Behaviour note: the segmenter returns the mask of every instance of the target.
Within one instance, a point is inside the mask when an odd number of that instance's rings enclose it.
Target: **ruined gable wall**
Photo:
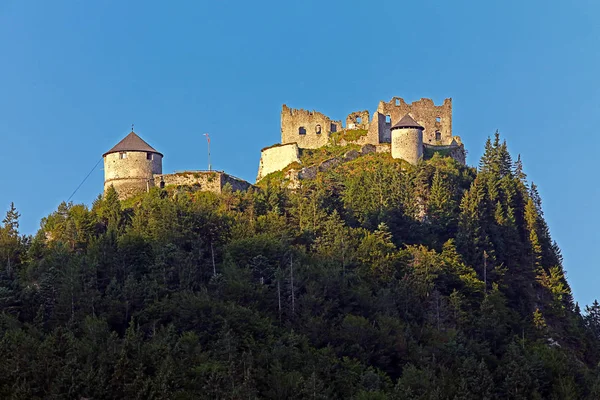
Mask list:
[[[346,119],[346,126],[345,124],[346,129],[368,129],[370,120],[370,116],[369,111],[365,110],[363,111],[356,111],[349,114]]]
[[[304,109],[291,109],[284,104],[282,107],[281,118],[281,144],[296,143],[299,148],[318,148],[327,144],[329,139],[329,133],[339,131],[343,128],[342,127],[341,121],[334,121],[320,112],[303,110]],[[301,128],[304,133],[300,133]]]
[[[386,123],[386,116],[380,112],[376,111],[373,116],[368,131],[369,143],[373,144],[384,143],[391,143],[390,129],[391,125],[388,123]]]
[[[384,116],[389,115],[391,118],[391,125],[397,123],[404,115],[409,114],[420,124],[425,128],[423,134],[423,143],[436,144],[436,137],[435,132],[439,131],[441,135],[441,141],[437,144],[449,145],[452,141],[452,100],[449,98],[444,100],[442,105],[436,106],[431,99],[423,98],[408,105],[402,98],[394,97],[390,102],[380,102],[379,106],[377,111],[383,114]],[[387,131],[380,135],[387,136]],[[436,121],[437,117],[441,121]]]
[[[270,173],[284,169],[285,167],[294,162],[300,162],[298,145],[295,143],[288,143],[290,144],[278,145],[266,148],[261,151],[261,156],[257,178],[257,182]]]

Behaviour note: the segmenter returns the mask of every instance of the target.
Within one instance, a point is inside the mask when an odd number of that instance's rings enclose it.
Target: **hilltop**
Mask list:
[[[596,399],[600,397],[600,305],[593,303],[582,312],[574,300],[563,269],[560,250],[549,234],[536,185],[527,181],[520,158],[514,161],[498,135],[488,141],[477,170],[437,151],[414,165],[387,152],[358,152],[356,145],[320,147],[299,153],[300,162],[265,176],[255,187],[235,192],[227,182],[217,193],[198,186],[158,186],[121,201],[113,186],[90,207],[65,203],[42,221],[40,230],[33,238],[18,235],[18,211],[11,207],[0,231],[0,398],[99,398],[440,399]],[[312,173],[289,188],[287,173],[313,167]],[[323,161],[337,159],[322,169]]]

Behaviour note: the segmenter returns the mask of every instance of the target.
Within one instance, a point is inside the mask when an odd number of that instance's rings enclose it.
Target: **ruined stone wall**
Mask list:
[[[440,146],[432,145],[424,143],[424,148],[426,155],[429,154],[431,155],[436,152],[440,152],[441,154],[446,155],[451,157],[455,160],[463,165],[466,165],[466,151],[463,144],[460,142],[460,137],[453,137],[458,138],[458,142],[454,140],[451,145],[444,145]]]
[[[246,181],[224,173],[221,177],[222,188],[229,184],[233,191],[245,191],[252,187],[252,184]]]
[[[378,111],[374,113],[373,118],[369,126],[369,130],[368,134],[369,138],[369,143],[375,144],[382,143],[391,143],[391,134],[390,130],[391,126],[389,123],[386,123],[386,116]]]
[[[304,109],[291,109],[284,104],[282,107],[281,118],[281,144],[296,143],[299,148],[318,148],[328,144],[330,132],[336,132],[342,129],[342,125],[340,121],[334,121],[320,112],[303,110]]]
[[[349,114],[346,119],[346,123],[345,128],[348,129],[369,129],[370,116],[369,112],[366,110],[362,111],[357,111]]]
[[[402,98],[394,97],[391,101],[387,102],[380,101],[377,111],[385,116],[390,116],[391,120],[391,126],[399,121],[404,115],[409,114],[420,124],[424,127],[423,138],[424,143],[444,145],[449,145],[452,141],[452,100],[449,98],[444,100],[442,106],[436,106],[431,99],[423,98],[408,105]],[[384,132],[380,132],[380,137],[388,137],[389,128],[384,128]],[[439,131],[437,138],[435,133]]]
[[[295,143],[290,143],[288,144],[271,146],[262,150],[261,155],[257,178],[257,182],[270,173],[284,169],[285,167],[294,162],[300,162],[298,145]]]
[[[153,179],[154,174],[158,174],[162,173],[162,156],[156,153],[138,152],[129,151],[121,153],[111,153],[104,156],[104,171],[105,175],[104,192],[113,184],[121,200],[137,193],[146,191],[149,187],[153,187],[155,183]],[[126,158],[120,158],[122,153]],[[148,159],[148,154],[150,154],[151,159]]]
[[[221,193],[224,186],[229,183],[234,191],[241,191],[246,190],[252,185],[247,182],[229,175],[221,171],[184,171],[171,174],[158,174],[154,176],[155,185],[160,185],[164,182],[164,186],[187,186],[195,188],[198,190],[215,192],[216,193]]]
[[[392,138],[391,149],[392,157],[396,159],[403,159],[414,165],[423,157],[423,130],[415,128],[404,128],[400,129],[395,129],[391,131]]]

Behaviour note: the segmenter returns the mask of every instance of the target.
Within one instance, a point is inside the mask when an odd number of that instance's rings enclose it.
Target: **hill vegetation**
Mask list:
[[[225,190],[223,194],[168,188],[120,202],[113,189],[91,206],[64,203],[42,221],[40,231],[33,237],[19,235],[17,209],[10,207],[0,231],[0,398],[31,399],[200,399],[600,399],[600,305],[596,302],[582,310],[575,304],[562,266],[562,258],[544,220],[540,197],[534,184],[527,182],[520,159],[514,162],[498,135],[488,142],[478,169],[462,166],[450,158],[437,156],[413,166],[384,154],[369,154],[339,165],[290,192],[273,183],[241,194]]]

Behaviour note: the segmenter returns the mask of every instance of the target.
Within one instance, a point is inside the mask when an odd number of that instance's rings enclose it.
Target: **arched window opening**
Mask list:
[[[321,134],[322,128],[321,130],[321,125],[317,124],[315,128],[316,135],[317,134]]]
[[[437,141],[441,141],[442,137],[441,136],[441,132],[437,131],[435,133],[435,140]]]

